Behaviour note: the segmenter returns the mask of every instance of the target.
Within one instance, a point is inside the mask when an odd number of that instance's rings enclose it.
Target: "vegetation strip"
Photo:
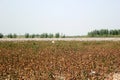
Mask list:
[[[120,41],[120,38],[1,38],[0,41]]]

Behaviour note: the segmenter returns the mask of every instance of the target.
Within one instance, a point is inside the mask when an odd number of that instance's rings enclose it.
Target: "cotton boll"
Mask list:
[[[55,42],[56,41],[52,41],[53,45]]]

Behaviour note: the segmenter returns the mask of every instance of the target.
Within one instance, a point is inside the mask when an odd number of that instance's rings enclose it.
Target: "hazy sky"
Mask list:
[[[15,33],[19,34],[30,33],[41,33],[45,32],[50,33],[54,33],[58,32],[63,33],[67,35],[84,35],[88,33],[86,32],[96,29],[104,29],[102,28],[109,29],[116,29],[120,28],[120,0],[0,0],[0,33],[8,34],[9,33]]]

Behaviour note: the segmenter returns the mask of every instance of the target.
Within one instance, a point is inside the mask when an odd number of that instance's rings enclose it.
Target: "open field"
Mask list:
[[[56,39],[54,44],[50,41],[54,39],[51,39],[46,41],[42,40],[41,41],[37,40],[33,41],[29,40],[26,41],[22,40],[17,42],[6,40],[6,41],[1,39],[0,44],[0,80],[105,80],[106,77],[113,73],[119,73],[120,69],[120,42],[118,37],[118,41],[117,42],[115,38],[114,41],[100,41],[97,37],[98,41],[85,41],[78,40],[74,41],[73,40],[65,41],[67,40],[60,41],[56,41]],[[23,41],[25,42],[20,42]]]
[[[58,41],[120,41],[120,38],[1,38],[0,41],[53,41],[51,40]]]

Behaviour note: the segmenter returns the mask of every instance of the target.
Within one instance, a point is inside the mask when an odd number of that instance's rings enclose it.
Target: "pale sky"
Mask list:
[[[63,33],[67,35],[86,35],[88,31],[90,31],[96,29],[119,29],[120,27],[120,0],[0,0],[0,33],[6,34],[11,33],[23,34],[26,33],[38,33],[40,34],[45,32],[50,33],[57,33],[55,32]]]

